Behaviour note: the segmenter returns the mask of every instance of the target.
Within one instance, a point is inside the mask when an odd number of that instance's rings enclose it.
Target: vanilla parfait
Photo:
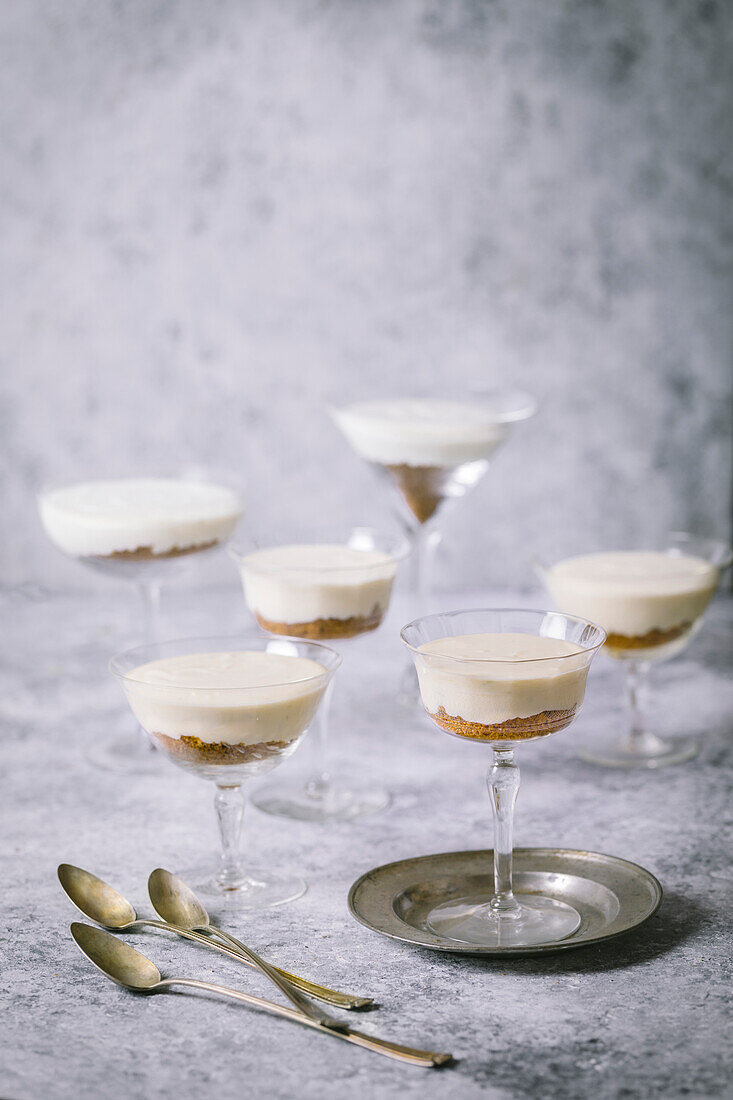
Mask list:
[[[582,646],[561,638],[510,632],[451,636],[424,643],[414,655],[423,704],[430,717],[442,728],[458,736],[489,742],[520,741],[548,735],[564,728],[572,722],[583,700],[589,664],[587,652]]]
[[[724,544],[683,533],[672,533],[655,548],[637,550],[603,551],[564,558],[551,565],[537,565],[538,572],[558,608],[565,613],[587,616],[600,624],[608,632],[604,653],[625,663],[627,694],[630,719],[628,732],[620,740],[613,736],[596,740],[581,751],[585,759],[609,766],[653,768],[690,759],[698,751],[695,739],[686,736],[667,741],[646,729],[642,714],[642,701],[650,664],[674,657],[683,651],[699,627],[723,570],[731,561],[730,549]]]
[[[239,560],[246,601],[261,627],[272,633],[317,639],[330,639],[352,637],[378,628],[388,607],[398,562],[392,555],[380,550],[364,549],[349,545],[317,544],[295,544],[256,551]]]
[[[487,946],[518,947],[557,942],[573,934],[581,924],[578,912],[558,897],[535,894],[514,896],[512,878],[512,835],[514,806],[519,786],[519,770],[513,758],[516,745],[565,729],[578,714],[584,698],[587,676],[592,660],[606,638],[603,629],[586,620],[550,612],[517,610],[476,610],[426,616],[404,627],[400,634],[415,663],[424,707],[437,726],[463,739],[488,744],[494,752],[487,779],[494,818],[494,888],[468,897],[450,899],[435,907],[427,916],[427,926],[442,937]]]
[[[607,632],[606,651],[614,657],[653,660],[669,656],[684,645],[709,604],[719,580],[719,568],[707,559],[669,549],[670,551],[625,551],[603,552],[569,558],[559,562],[546,571],[546,584],[557,606],[568,613],[583,614],[602,624]]]
[[[133,713],[168,758],[179,767],[217,784],[216,806],[222,842],[221,865],[217,873],[206,877],[202,890],[226,895],[239,908],[260,908],[293,899],[306,889],[300,878],[244,869],[238,849],[243,805],[241,783],[271,770],[294,751],[312,720],[341,659],[333,650],[313,642],[268,639],[254,633],[237,638],[219,638],[165,643],[133,649],[112,660],[110,667],[121,683]]]
[[[359,401],[330,409],[332,418],[353,449],[390,486],[402,520],[408,531],[413,550],[410,581],[412,614],[427,613],[432,601],[432,570],[434,554],[442,538],[442,523],[449,504],[466,495],[483,477],[496,450],[507,440],[514,425],[532,416],[536,410],[535,399],[519,391],[485,388],[456,389],[450,394]],[[398,700],[407,705],[416,705],[418,698],[414,669],[409,665],[402,679]]]
[[[97,571],[135,583],[140,594],[140,639],[152,640],[160,636],[160,585],[185,573],[206,554],[213,552],[230,538],[243,512],[240,496],[226,485],[180,477],[132,477],[128,478],[91,480],[45,489],[38,496],[39,515],[47,536],[59,550]],[[159,764],[148,739],[137,732],[137,736],[121,736],[93,746],[88,759],[101,768],[125,774],[155,774]]]
[[[462,400],[449,398],[391,399],[358,402],[331,410],[333,418],[355,451],[364,459],[390,475],[414,521],[423,525],[431,520],[445,500],[464,495],[485,474],[489,459],[507,437],[511,423],[534,413],[534,402],[522,394],[515,395],[486,393],[484,397]]]
[[[53,543],[66,554],[96,563],[161,561],[206,550],[228,540],[243,511],[238,495],[226,486],[186,479],[149,477],[89,481],[46,490],[39,496],[39,512],[46,532]]]
[[[279,757],[289,755],[313,718],[326,684],[326,669],[310,658],[259,651],[227,651],[168,657],[154,660],[130,671],[123,683],[133,713],[162,749],[181,767],[207,777],[221,776],[221,767],[227,768],[227,776],[260,774],[274,767]]]
[[[336,643],[372,632],[380,625],[389,605],[393,584],[400,562],[409,552],[408,542],[400,536],[385,535],[371,528],[356,528],[346,531],[328,531],[328,540],[229,550],[238,565],[249,610],[263,629],[275,635],[326,640]],[[348,819],[383,809],[390,802],[388,792],[359,776],[332,776],[327,763],[327,746],[330,699],[325,700],[313,729],[313,771],[306,781],[299,779],[255,792],[255,805],[269,813],[306,820]]]

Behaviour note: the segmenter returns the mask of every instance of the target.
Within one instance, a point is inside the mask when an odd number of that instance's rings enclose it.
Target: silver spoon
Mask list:
[[[148,881],[148,891],[151,903],[156,912],[163,920],[184,929],[203,935],[211,943],[218,937],[237,952],[254,955],[254,952],[241,941],[217,926],[211,924],[208,912],[196,894],[181,878],[162,868],[157,868],[150,875]],[[286,978],[291,979],[291,975],[284,971],[280,971]],[[364,1007],[364,998],[361,1003],[350,1007]]]
[[[121,931],[134,931],[141,928],[150,927],[171,931],[185,938],[195,941],[238,961],[257,968],[255,963],[245,956],[240,949],[235,950],[208,937],[175,924],[157,920],[137,918],[135,909],[125,897],[98,877],[83,869],[69,864],[60,864],[57,873],[62,887],[71,901],[82,914],[108,930]],[[349,1009],[365,1007],[374,1003],[370,999],[356,997],[338,992],[316,984],[266,964],[270,970],[275,971],[290,984],[303,992],[337,1007]]]
[[[153,993],[164,991],[174,985],[186,986],[224,995],[297,1022],[400,1061],[427,1067],[444,1065],[452,1060],[449,1054],[425,1051],[388,1042],[348,1028],[342,1031],[336,1030],[293,1009],[243,992],[207,982],[184,978],[163,978],[153,962],[127,944],[99,928],[75,922],[70,925],[71,934],[79,948],[100,971],[117,984],[136,992]]]

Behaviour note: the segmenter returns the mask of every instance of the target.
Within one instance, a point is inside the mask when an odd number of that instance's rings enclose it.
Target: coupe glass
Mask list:
[[[427,919],[428,926],[441,937],[487,946],[520,947],[554,942],[572,935],[580,925],[580,916],[573,907],[554,897],[540,894],[514,895],[512,881],[513,817],[520,776],[513,754],[520,744],[545,737],[569,726],[581,708],[590,663],[606,637],[603,629],[585,620],[546,611],[499,609],[458,611],[432,615],[417,620],[401,629],[401,638],[413,655],[424,707],[435,724],[460,739],[487,744],[492,750],[487,779],[494,819],[494,889],[465,897],[453,898],[432,909]],[[553,640],[561,655],[526,658],[480,659],[450,656],[452,638],[509,634],[516,652],[519,635]]]
[[[601,623],[607,631],[604,653],[625,665],[629,723],[621,739],[615,733],[598,739],[580,753],[584,759],[603,766],[653,769],[691,759],[698,751],[697,740],[688,736],[666,739],[647,729],[644,714],[649,672],[652,664],[673,658],[682,652],[700,628],[704,613],[714,593],[721,571],[731,563],[731,549],[724,543],[682,532],[672,532],[655,544],[645,544],[644,551],[662,552],[673,560],[683,557],[699,559],[701,566],[699,579],[686,572],[664,574],[671,591],[662,595],[644,589],[633,576],[606,586],[586,583],[583,590],[567,591],[552,571],[558,563],[535,561],[535,569],[560,610],[591,617]],[[620,633],[616,624],[619,600],[623,600],[626,607],[640,627]],[[628,582],[635,584],[636,592],[628,592]],[[619,584],[627,586],[619,592]]]
[[[225,900],[227,908],[258,909],[279,905],[300,896],[307,887],[301,876],[277,873],[269,868],[250,868],[243,863],[240,852],[240,837],[244,806],[242,783],[271,771],[296,750],[342,660],[331,648],[314,642],[267,638],[256,630],[241,635],[160,643],[131,649],[114,658],[109,666],[122,685],[134,715],[158,745],[159,751],[181,769],[216,784],[215,806],[221,842],[219,867],[186,873],[200,892]],[[315,664],[313,671],[298,680],[273,681],[261,686],[243,686],[236,669],[231,670],[231,686],[197,687],[189,674],[176,681],[175,670],[165,675],[164,683],[141,679],[140,666],[169,658],[214,654],[231,655],[242,651],[305,659]]]
[[[426,614],[432,607],[434,555],[443,538],[445,519],[451,506],[477,485],[488,469],[491,456],[507,438],[513,425],[535,414],[536,400],[522,391],[471,385],[448,394],[413,395],[408,398],[387,398],[377,401],[361,401],[330,408],[331,416],[355,451],[366,460],[390,491],[390,497],[412,547],[409,592],[411,614]],[[402,678],[398,700],[409,706],[419,702],[414,669],[409,663]]]
[[[287,637],[310,637],[341,648],[345,644],[378,628],[388,609],[393,583],[400,562],[409,554],[409,545],[403,537],[367,527],[345,528],[334,527],[317,530],[308,541],[280,538],[263,543],[240,544],[228,550],[239,568],[248,607],[264,631]],[[272,787],[267,786],[255,792],[252,800],[259,809],[272,814],[308,821],[343,820],[377,812],[388,806],[390,795],[384,788],[356,775],[332,775],[328,761],[329,728],[331,693],[329,689],[311,730],[311,774],[305,781],[296,777]],[[328,568],[305,564],[272,565],[258,559],[257,550],[294,545],[307,546],[345,546],[355,550],[378,552],[390,559],[385,573],[385,562]]]
[[[150,547],[140,546],[135,549],[105,554],[75,552],[70,546],[67,534],[54,515],[54,497],[59,491],[73,487],[73,484],[47,486],[38,494],[38,506],[42,524],[51,542],[66,555],[99,573],[128,582],[135,586],[140,600],[141,638],[151,641],[160,639],[160,597],[162,585],[174,581],[188,572],[196,563],[213,554],[229,539],[242,513],[235,503],[230,520],[217,524],[216,532],[207,534],[202,542],[187,546],[179,546],[160,554],[154,553]],[[128,775],[158,773],[159,763],[155,748],[141,729],[95,744],[87,753],[89,761],[102,769]],[[164,477],[159,480],[210,485],[215,483],[198,476]],[[104,479],[109,486],[124,485],[142,478]],[[236,498],[231,489],[217,480],[215,484]]]

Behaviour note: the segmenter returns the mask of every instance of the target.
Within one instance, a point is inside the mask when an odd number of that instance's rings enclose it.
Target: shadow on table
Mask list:
[[[708,915],[704,908],[695,901],[680,894],[670,892],[665,894],[659,911],[642,926],[607,941],[563,952],[520,958],[493,958],[461,957],[430,952],[432,959],[448,966],[462,965],[476,971],[499,968],[502,972],[523,975],[544,975],[550,972],[581,973],[612,971],[641,964],[666,954],[685,942],[695,934]]]

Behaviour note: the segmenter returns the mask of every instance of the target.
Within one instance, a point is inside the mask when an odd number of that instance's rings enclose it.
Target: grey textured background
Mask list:
[[[555,526],[609,541],[650,535],[671,524],[725,536],[730,507],[730,196],[731,6],[709,0],[565,0],[349,2],[202,0],[27,0],[0,6],[0,148],[2,415],[5,536],[0,543],[2,578],[74,585],[83,579],[41,538],[29,492],[46,479],[197,464],[231,470],[247,482],[252,525],[268,524],[283,513],[373,515],[382,493],[326,420],[322,405],[329,396],[455,386],[477,376],[526,386],[543,400],[542,413],[517,433],[471,501],[456,513],[443,553],[443,580],[460,574],[467,584],[521,583],[527,579],[524,552]]]

